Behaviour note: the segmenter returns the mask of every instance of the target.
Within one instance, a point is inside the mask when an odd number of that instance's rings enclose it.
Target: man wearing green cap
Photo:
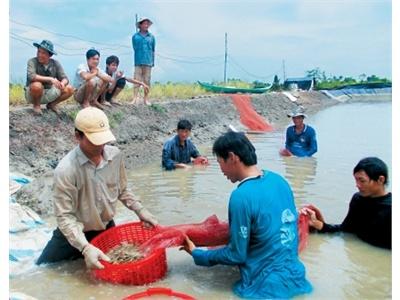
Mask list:
[[[75,121],[75,136],[79,144],[61,160],[54,172],[54,188],[53,197],[55,214],[58,227],[39,258],[36,264],[49,263],[84,257],[88,268],[104,268],[99,260],[110,260],[101,250],[90,244],[91,239],[110,227],[115,226],[113,219],[116,213],[117,200],[121,201],[125,206],[136,213],[140,220],[151,226],[157,225],[158,221],[132,194],[127,185],[127,178],[122,154],[118,148],[106,144],[116,140],[109,128],[108,118],[102,110],[94,107],[88,107],[81,110],[77,115]]]
[[[41,104],[46,104],[46,107],[58,114],[57,104],[69,98],[73,93],[73,86],[69,85],[69,81],[60,63],[50,57],[56,55],[52,41],[44,40],[39,44],[34,42],[33,44],[37,49],[37,55],[29,60],[27,66],[27,80],[25,90],[25,96],[28,102],[33,104],[34,113],[39,115],[42,113],[41,108]]]

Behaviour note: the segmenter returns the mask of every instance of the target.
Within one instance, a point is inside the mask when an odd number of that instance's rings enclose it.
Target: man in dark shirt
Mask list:
[[[349,210],[345,219],[341,224],[333,225],[325,223],[324,219],[318,208],[311,205],[304,207],[301,212],[310,216],[310,226],[322,233],[331,232],[348,232],[356,234],[362,240],[372,245],[384,248],[391,249],[391,228],[392,194],[386,191],[385,187],[388,182],[388,169],[385,163],[377,157],[368,157],[361,160],[354,169],[353,173],[359,192],[354,194],[349,205]]]
[[[25,96],[28,102],[33,104],[34,113],[38,115],[42,114],[41,108],[41,104],[46,104],[46,107],[58,114],[57,104],[69,98],[73,93],[73,87],[69,83],[68,78],[59,62],[51,58],[51,56],[56,55],[52,41],[44,40],[39,44],[34,42],[33,44],[37,49],[36,57],[30,59],[27,64],[27,80],[25,90]]]
[[[179,120],[177,127],[177,134],[173,137],[172,137],[164,143],[162,153],[162,166],[167,170],[172,170],[176,168],[188,168],[191,161],[191,157],[195,159],[194,163],[201,164],[208,164],[208,161],[206,157],[202,157],[196,147],[192,142],[189,137],[191,133],[192,125],[188,120]]]

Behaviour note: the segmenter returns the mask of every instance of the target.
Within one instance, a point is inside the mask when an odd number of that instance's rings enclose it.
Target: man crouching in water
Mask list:
[[[216,156],[222,172],[232,183],[239,183],[238,187],[232,192],[229,202],[229,227],[230,239],[228,245],[222,248],[211,250],[198,249],[188,237],[183,249],[193,256],[195,264],[205,266],[212,266],[217,264],[232,265],[239,265],[241,279],[234,285],[233,290],[236,295],[245,298],[269,299],[274,298],[288,298],[311,291],[312,287],[305,276],[305,267],[300,261],[298,255],[297,211],[296,210],[292,191],[289,185],[279,174],[266,170],[260,170],[257,166],[257,159],[255,148],[243,133],[228,132],[216,140],[213,146],[213,152]]]
[[[115,226],[113,219],[116,213],[117,200],[121,201],[127,208],[134,211],[141,221],[154,226],[158,223],[155,217],[135,199],[127,186],[127,180],[123,157],[120,151],[117,147],[105,145],[116,139],[110,130],[107,116],[99,108],[89,107],[78,112],[75,121],[75,135],[79,144],[62,159],[55,170],[54,177],[54,207],[58,227],[39,258],[36,264],[50,263],[84,257],[86,264],[88,268],[105,268],[98,260],[110,260],[101,250],[89,243],[93,238],[107,229]]]

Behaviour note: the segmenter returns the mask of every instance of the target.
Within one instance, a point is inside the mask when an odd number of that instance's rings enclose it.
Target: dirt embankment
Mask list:
[[[199,145],[211,143],[215,138],[225,131],[230,124],[240,129],[244,129],[240,123],[238,114],[228,94],[188,100],[178,100],[156,103],[152,107],[142,106],[124,106],[111,108],[106,111],[113,131],[117,139],[116,145],[122,150],[126,158],[126,167],[130,169],[155,161],[160,161],[162,145],[164,141],[174,133],[178,119],[187,118],[194,126],[192,132],[192,140]],[[10,172],[24,174],[32,177],[36,180],[22,189],[17,193],[17,201],[30,207],[41,214],[47,214],[52,212],[51,195],[51,185],[52,171],[56,166],[59,160],[69,152],[75,145],[73,120],[79,110],[78,106],[63,106],[60,118],[53,113],[44,110],[43,116],[37,117],[32,114],[31,108],[16,108],[11,110],[9,115],[10,161]],[[295,94],[298,99],[296,104],[280,93],[272,93],[252,96],[252,103],[256,111],[264,117],[277,128],[282,129],[288,122],[286,114],[298,105],[304,106],[308,114],[312,114],[326,107],[337,103],[320,92],[304,92]]]

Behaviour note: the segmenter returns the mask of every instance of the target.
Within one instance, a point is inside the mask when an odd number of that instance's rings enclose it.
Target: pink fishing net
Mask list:
[[[247,95],[233,94],[229,96],[231,96],[232,100],[240,115],[240,119],[241,123],[250,129],[250,130],[268,132],[273,130],[273,127],[265,121],[265,119],[256,112],[253,107],[251,103],[251,98]]]
[[[149,254],[158,249],[164,248],[181,246],[184,244],[185,236],[188,236],[190,240],[192,240],[196,246],[200,246],[213,247],[227,244],[229,240],[229,224],[224,221],[220,221],[216,215],[212,215],[204,221],[200,223],[168,226],[157,226],[158,233],[141,245],[139,250],[145,255]],[[301,214],[300,213],[298,221],[299,247],[299,251],[301,251],[306,247],[308,238],[308,216]]]

